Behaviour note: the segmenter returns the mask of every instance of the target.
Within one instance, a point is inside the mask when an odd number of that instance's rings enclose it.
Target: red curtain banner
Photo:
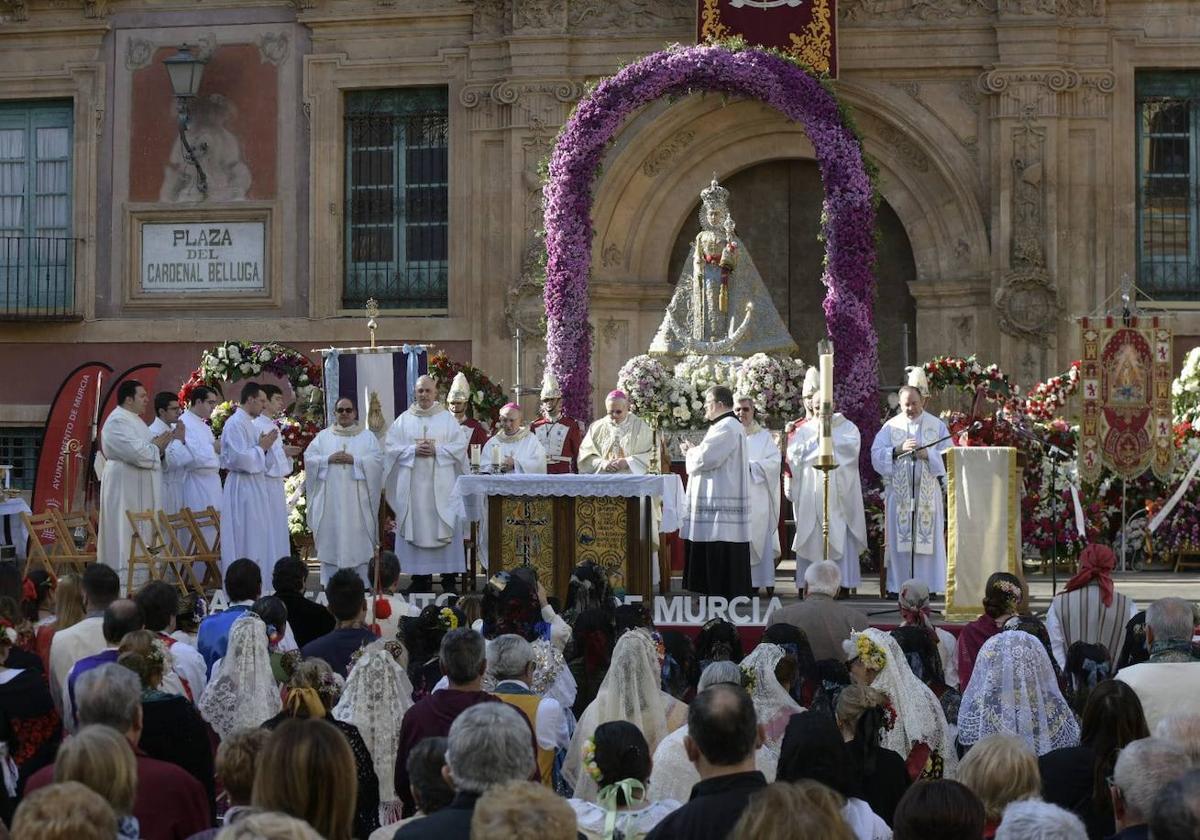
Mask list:
[[[739,36],[752,45],[779,49],[791,55],[817,74],[837,78],[837,21],[836,0],[698,0],[697,21],[697,41],[701,43]]]
[[[89,463],[86,459],[100,402],[101,379],[109,380],[112,368],[102,362],[89,362],[78,367],[66,377],[51,404],[35,473],[31,508],[37,513],[53,508],[73,507],[77,489]],[[39,534],[39,538],[45,543],[53,536]],[[70,448],[75,454],[63,454]]]

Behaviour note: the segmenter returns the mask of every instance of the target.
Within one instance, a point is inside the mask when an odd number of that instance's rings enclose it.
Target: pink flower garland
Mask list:
[[[560,134],[551,157],[549,179],[544,190],[547,261],[546,297],[548,365],[560,381],[566,413],[578,417],[590,417],[591,326],[588,320],[588,286],[593,232],[590,214],[592,185],[608,142],[632,111],[659,98],[707,90],[760,100],[801,124],[813,145],[825,190],[821,233],[826,246],[824,307],[828,333],[835,346],[835,401],[843,413],[857,424],[865,440],[871,440],[879,427],[877,338],[873,325],[875,211],[872,187],[858,138],[844,122],[836,99],[816,77],[779,55],[756,49],[735,51],[723,46],[706,45],[683,47],[677,45],[641,59],[602,82],[581,101]],[[863,447],[861,468],[869,470],[869,447]]]

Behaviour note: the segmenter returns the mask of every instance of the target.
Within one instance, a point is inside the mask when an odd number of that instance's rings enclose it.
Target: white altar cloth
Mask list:
[[[10,535],[16,552],[16,557],[20,560],[26,559],[26,552],[28,533],[20,513],[32,513],[29,506],[22,498],[14,498],[8,500],[0,501],[0,519],[4,520],[1,524],[4,530],[0,532],[0,543],[4,542],[3,538],[5,534]]]
[[[462,475],[457,478],[451,497],[452,508],[457,508],[460,516],[472,521],[480,521],[486,513],[486,500],[488,496],[574,497],[649,497],[662,499],[662,514],[659,528],[660,534],[679,530],[685,495],[682,480],[677,474],[638,475],[624,474],[536,474]]]

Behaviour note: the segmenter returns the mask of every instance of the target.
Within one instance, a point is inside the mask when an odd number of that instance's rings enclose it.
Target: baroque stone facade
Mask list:
[[[284,340],[304,349],[364,340],[361,314],[342,309],[347,204],[345,102],[351,91],[422,85],[446,86],[449,104],[449,305],[443,314],[382,313],[380,338],[448,345],[509,385],[515,377],[511,338],[517,327],[527,339],[519,373],[524,384],[537,382],[544,362],[540,177],[557,132],[589,84],[666,43],[694,38],[695,0],[204,0],[0,0],[0,99],[72,101],[72,227],[76,238],[74,320],[6,323],[0,341],[5,356],[42,374],[0,398],[0,424],[27,423],[44,411],[74,352],[110,360],[115,368],[158,357],[171,360],[162,376],[179,376],[197,347],[225,338]],[[1023,386],[1065,369],[1078,352],[1074,317],[1094,310],[1136,269],[1135,74],[1139,68],[1200,68],[1200,22],[1186,0],[840,0],[840,97],[850,108],[879,171],[879,187],[911,243],[917,356],[971,352],[1005,366]],[[689,225],[699,186],[770,160],[813,157],[803,131],[759,103],[695,96],[647,106],[621,129],[606,158],[594,193],[592,299],[596,408],[624,358],[645,349],[672,289],[670,244]],[[252,176],[250,193],[194,207],[138,196],[134,164],[144,152],[132,89],[136,73],[156,72],[164,50],[185,42],[202,52],[244,45],[274,87],[278,105],[269,132],[276,154],[256,159],[257,141],[242,150]],[[258,298],[155,307],[130,291],[134,221],[186,210],[222,209],[267,217],[273,230],[269,290]],[[1200,313],[1180,306],[1174,325],[1182,346],[1200,336]],[[227,95],[235,100],[246,81],[229,77]],[[268,167],[272,191],[256,194]],[[155,118],[171,125],[173,112],[165,107]]]

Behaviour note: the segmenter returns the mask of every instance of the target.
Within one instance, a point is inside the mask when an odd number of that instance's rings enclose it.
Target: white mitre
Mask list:
[[[540,394],[540,400],[557,399],[563,398],[557,379],[548,368],[544,373],[543,382]]]
[[[469,383],[464,373],[460,371],[455,375],[447,395],[447,402],[469,402],[471,394]]]
[[[802,394],[805,398],[811,396],[818,391],[820,386],[819,377],[819,371],[816,366],[810,365],[807,369],[802,388]]]
[[[906,368],[906,385],[916,388],[921,394],[923,398],[928,397],[930,388],[927,376],[922,366],[910,366]]]

